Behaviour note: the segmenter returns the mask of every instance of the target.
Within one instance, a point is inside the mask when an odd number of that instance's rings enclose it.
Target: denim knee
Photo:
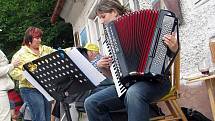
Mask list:
[[[137,88],[133,86],[134,87],[131,86],[127,91],[125,97],[126,100],[141,100],[139,99],[144,100],[149,100],[147,98],[147,94],[144,92],[139,92],[141,91]]]
[[[90,97],[86,99],[84,103],[85,110],[88,111],[93,111],[104,112],[108,111],[108,107],[104,104],[106,103],[100,102],[98,101],[100,100],[95,100],[94,98]]]
[[[97,102],[93,101],[93,99],[89,97],[87,98],[86,98],[84,102],[84,106],[85,110],[90,110],[95,107],[96,107],[96,103]]]

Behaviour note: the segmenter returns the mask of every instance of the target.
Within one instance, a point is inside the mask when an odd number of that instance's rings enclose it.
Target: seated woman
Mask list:
[[[150,107],[150,103],[154,101],[158,100],[168,93],[171,87],[170,83],[169,78],[163,78],[164,81],[162,83],[156,80],[152,81],[144,80],[140,80],[128,88],[127,92],[126,92],[124,97],[120,98],[118,97],[115,86],[110,86],[100,91],[89,96],[85,101],[85,108],[89,121],[112,121],[111,117],[109,112],[125,108],[127,112],[128,116],[128,121],[149,121],[150,115],[149,109]],[[128,11],[122,6],[118,0],[103,0],[96,6],[96,13],[102,23],[106,24],[118,18]],[[165,44],[167,45],[171,53],[176,53],[179,47],[178,46],[177,40],[174,36],[174,34],[170,35],[165,35],[163,39]],[[109,69],[112,62],[110,57],[106,57],[98,61],[97,65],[99,65],[98,68]]]

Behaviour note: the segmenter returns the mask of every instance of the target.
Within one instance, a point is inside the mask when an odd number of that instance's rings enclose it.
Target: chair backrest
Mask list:
[[[180,84],[180,50],[176,57],[174,64],[174,79],[175,81],[174,82],[177,90],[179,90]]]
[[[171,68],[171,75],[170,79],[172,83],[172,87],[169,93],[157,102],[165,101],[166,106],[170,112],[170,114],[168,115],[157,117],[153,117],[155,118],[150,119],[150,121],[166,121],[165,119],[169,120],[173,120],[180,119],[183,121],[188,121],[185,116],[181,109],[179,104],[177,103],[177,99],[181,98],[180,97],[179,88],[180,90],[180,52],[178,52],[178,53]]]
[[[171,69],[171,75],[170,79],[172,84],[172,86],[177,94],[180,88],[180,51],[179,51],[174,61],[173,65]]]

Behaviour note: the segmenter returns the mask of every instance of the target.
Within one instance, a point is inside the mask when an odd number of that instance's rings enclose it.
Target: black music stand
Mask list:
[[[59,50],[47,55],[42,57],[31,62],[27,63],[24,65],[24,69],[34,78],[36,82],[38,82],[41,87],[51,96],[56,100],[62,103],[65,111],[66,112],[66,116],[68,121],[72,121],[72,119],[69,110],[69,105],[68,101],[65,100],[68,96],[72,97],[73,101],[70,100],[70,102],[76,101],[75,100],[79,93],[95,88],[95,86],[70,58],[63,50]]]

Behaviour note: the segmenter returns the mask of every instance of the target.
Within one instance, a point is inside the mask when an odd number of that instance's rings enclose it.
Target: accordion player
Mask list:
[[[175,14],[169,11],[165,10],[142,10],[128,13],[113,21],[104,26],[105,37],[106,39],[105,41],[107,45],[109,53],[112,59],[111,71],[113,78],[117,91],[119,97],[124,94],[129,87],[141,78],[146,78],[153,79],[163,77],[169,72],[168,70],[173,62],[176,55],[179,50],[173,55],[163,41],[163,36],[167,34],[171,34],[172,32],[177,31],[178,33],[178,20],[175,15]],[[179,46],[179,38],[177,32],[177,41]]]

